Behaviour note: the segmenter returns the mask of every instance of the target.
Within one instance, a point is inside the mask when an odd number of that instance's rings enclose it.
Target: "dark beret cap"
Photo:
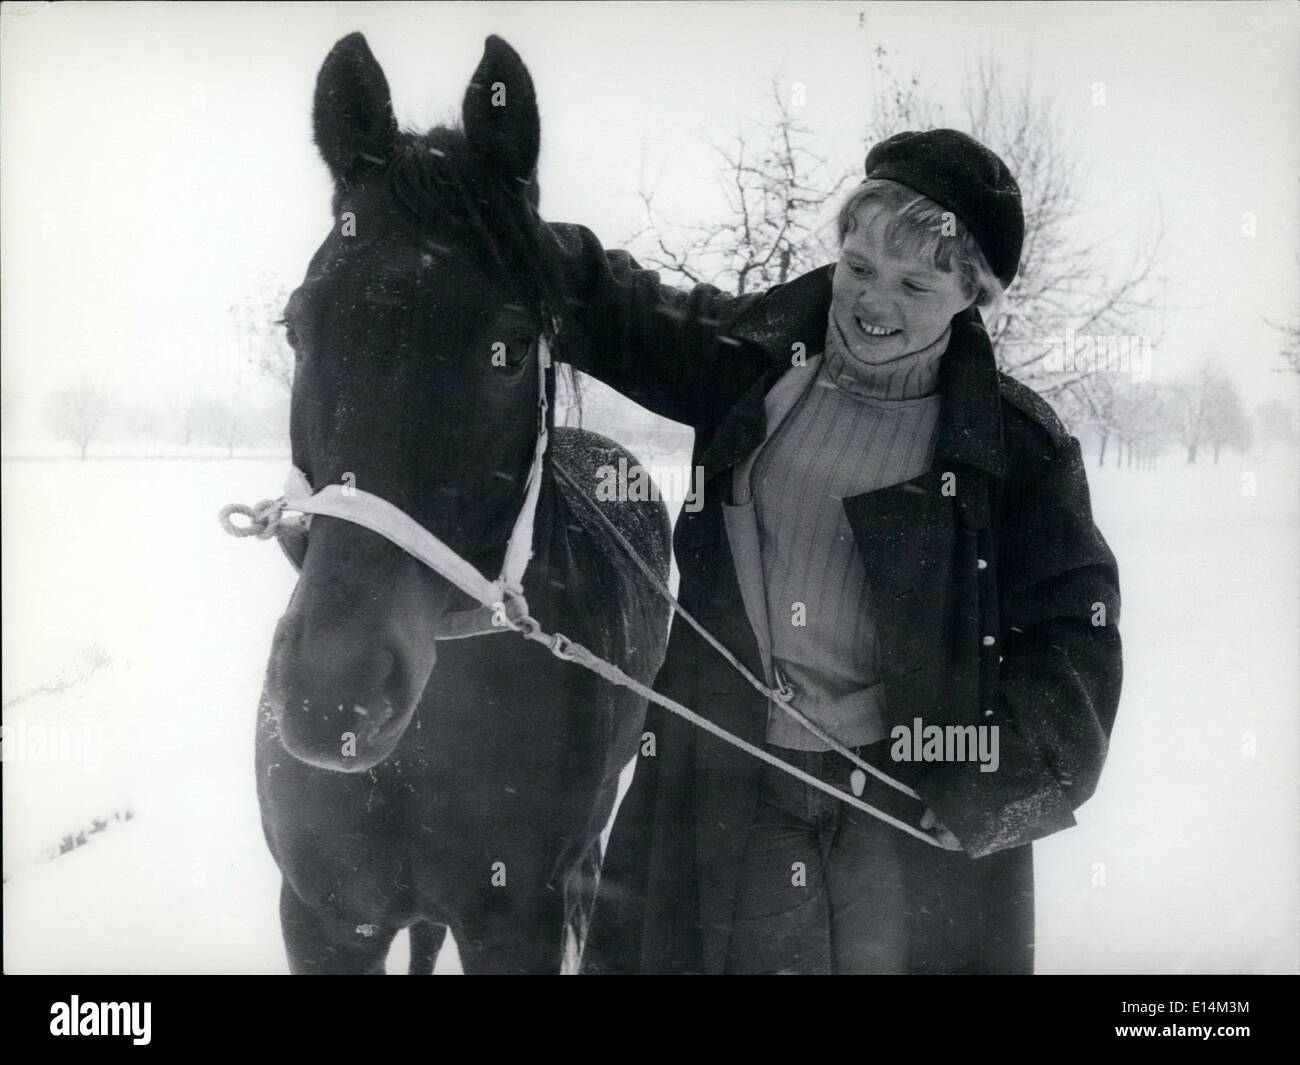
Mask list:
[[[1024,238],[1024,217],[1019,186],[1000,156],[970,136],[953,129],[940,129],[921,132],[900,132],[873,146],[865,160],[866,177],[891,180],[912,189],[950,211],[970,230],[994,273],[1005,287],[1016,277]]]

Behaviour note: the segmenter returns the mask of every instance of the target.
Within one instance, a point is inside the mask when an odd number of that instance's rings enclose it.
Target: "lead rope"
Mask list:
[[[727,743],[857,809],[937,848],[944,846],[933,837],[769,753],[654,690],[560,633],[545,633],[539,622],[528,613],[526,601],[511,589],[505,589],[501,625],[518,632],[527,639],[543,644],[558,658],[578,664],[609,681],[628,688]],[[632,549],[614,526],[610,526],[620,543],[655,586],[696,630],[747,678],[759,690],[773,698],[815,734],[826,735],[788,702],[793,694],[777,693],[766,687],[690,616]],[[221,511],[222,527],[235,536],[255,536],[265,540],[276,534],[286,504],[283,499],[261,502],[252,508],[232,503]],[[827,735],[824,741],[839,747],[839,751],[895,789],[919,799],[915,792],[869,765]],[[252,524],[244,527],[228,520],[235,513],[248,518]],[[553,466],[570,485],[575,485],[571,477],[553,460]]]
[[[821,728],[792,704],[794,690],[784,683],[777,689],[771,689],[750,672],[742,662],[688,613],[612,522],[590,499],[559,462],[552,460],[557,474],[568,483],[630,557],[662,597],[666,599],[674,610],[723,657],[757,690],[772,700],[799,724],[855,765],[862,772],[871,775],[896,790],[918,801],[923,801],[914,790],[879,770]],[[854,786],[855,794],[861,792],[861,787]]]
[[[859,810],[935,847],[942,848],[942,844],[928,834],[797,767],[776,757],[767,751],[724,729],[679,703],[657,692],[561,634],[545,634],[534,617],[526,616],[507,622],[527,639],[544,644],[559,659],[575,662],[611,682],[626,687],[725,742]]]

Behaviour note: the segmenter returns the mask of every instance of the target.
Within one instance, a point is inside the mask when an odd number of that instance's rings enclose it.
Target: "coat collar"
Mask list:
[[[747,308],[726,330],[730,336],[758,347],[770,358],[769,368],[756,379],[720,423],[702,458],[706,480],[735,464],[763,442],[766,435],[765,395],[791,366],[790,359],[800,343],[808,355],[821,350],[831,302],[833,263],[776,287]],[[999,377],[992,347],[978,311],[972,307],[954,318],[952,340],[942,362],[939,381],[940,411],[936,429],[935,466],[952,461],[979,468],[998,478],[1006,475],[1002,436]]]

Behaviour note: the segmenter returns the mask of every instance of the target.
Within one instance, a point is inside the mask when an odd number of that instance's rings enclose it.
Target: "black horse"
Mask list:
[[[510,632],[436,642],[445,615],[475,605],[456,587],[377,534],[343,519],[313,518],[299,581],[275,635],[259,719],[256,772],[265,836],[283,876],[280,918],[294,973],[379,973],[397,930],[412,928],[412,972],[428,972],[449,927],[467,973],[556,971],[579,954],[599,872],[601,833],[611,815],[620,771],[638,751],[645,700]],[[337,43],[319,73],[314,102],[314,139],[335,181],[334,224],[285,310],[285,324],[297,357],[291,416],[292,458],[316,491],[329,483],[352,484],[397,506],[492,579],[501,569],[508,533],[521,507],[538,428],[542,338],[562,357],[563,284],[554,245],[537,212],[540,127],[531,78],[514,50],[492,36],[463,101],[463,130],[398,131],[384,74],[360,34]],[[531,562],[523,586],[532,614],[548,632],[561,631],[648,685],[665,655],[669,611],[568,483],[555,476],[556,461],[593,497],[600,467],[637,461],[617,444],[583,430],[554,429],[543,469]],[[664,504],[601,502],[600,508],[665,581],[672,547]],[[546,374],[549,424],[555,374]]]

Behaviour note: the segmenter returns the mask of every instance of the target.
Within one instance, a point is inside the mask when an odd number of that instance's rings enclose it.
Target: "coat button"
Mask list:
[[[987,647],[991,647],[996,643],[995,638],[991,635],[987,635],[982,638],[982,644]]]
[[[982,559],[977,559],[977,567],[980,571],[987,569],[988,565],[987,561],[981,558]]]

